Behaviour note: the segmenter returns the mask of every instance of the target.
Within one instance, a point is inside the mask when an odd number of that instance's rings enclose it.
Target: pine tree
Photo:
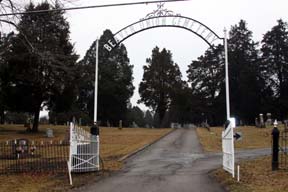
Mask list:
[[[110,30],[105,30],[99,41],[99,72],[98,101],[98,116],[100,121],[104,122],[108,121],[116,126],[119,123],[119,119],[125,121],[129,101],[133,93],[134,87],[132,83],[133,79],[132,74],[133,67],[130,63],[126,47],[122,44],[117,47],[110,53],[103,47],[106,42],[114,36]],[[90,48],[86,53],[85,57],[79,63],[82,75],[81,80],[82,82],[79,88],[79,102],[81,109],[88,112],[91,118],[93,117],[94,101],[95,64],[95,42],[93,42]]]
[[[127,122],[128,122],[130,126],[131,124],[132,126],[133,122],[137,124],[140,127],[144,127],[145,125],[144,116],[144,112],[137,106],[132,106],[134,107],[130,107],[128,110],[127,118]]]
[[[4,35],[0,37],[0,124],[3,124],[5,120],[5,110],[7,110],[7,107],[5,103],[6,92],[5,88],[6,86],[5,82],[7,82],[6,78],[8,74],[6,74],[7,70],[7,62],[4,58],[4,55],[9,51],[9,47],[11,38],[14,34],[15,33],[10,33],[8,36]]]
[[[219,121],[224,121],[223,118],[216,115],[221,113],[217,110],[222,107],[218,107],[219,100],[223,100],[223,94],[219,94],[223,91],[224,79],[224,63],[223,46],[220,45],[216,47],[208,49],[203,56],[201,56],[196,60],[192,61],[187,71],[188,77],[188,81],[191,87],[191,96],[189,97],[194,97],[196,102],[192,103],[194,110],[198,108],[198,111],[195,111],[196,119],[200,119],[202,118],[198,115],[203,113],[210,121],[209,123],[214,125],[219,123]],[[225,104],[220,103],[224,106]]]
[[[177,92],[182,87],[183,83],[181,79],[181,73],[177,64],[173,62],[172,57],[172,53],[164,48],[160,53],[159,47],[155,47],[152,51],[152,56],[146,60],[147,64],[143,67],[144,71],[143,77],[139,87],[139,93],[141,98],[138,102],[143,102],[146,106],[150,107],[155,111],[157,115],[159,115],[160,126],[165,126],[162,124],[165,114],[171,105],[171,103]]]
[[[239,24],[231,27],[230,33],[230,37],[228,41],[229,49],[229,72],[231,103],[231,114],[239,120],[240,120],[244,123],[253,123],[256,116],[260,113],[261,105],[261,100],[258,98],[261,98],[261,80],[259,72],[260,65],[259,52],[256,48],[257,44],[252,39],[252,32],[248,30],[246,22],[242,20],[240,20]]]
[[[147,110],[144,117],[145,125],[146,126],[150,127],[149,128],[153,126],[153,117],[152,112],[151,112],[148,110]]]
[[[6,59],[9,65],[8,69],[10,77],[8,79],[7,85],[11,85],[8,89],[9,98],[7,98],[10,110],[29,112],[34,115],[34,119],[32,131],[37,132],[38,130],[39,114],[42,107],[46,105],[52,106],[53,102],[53,95],[61,94],[65,88],[71,83],[75,72],[75,63],[78,57],[73,53],[73,46],[69,41],[69,25],[63,15],[64,11],[56,11],[58,12],[53,12],[34,14],[25,14],[22,16],[18,25],[19,32],[13,40],[12,42],[11,51],[6,55]],[[48,10],[52,8],[46,1],[36,6],[31,3],[26,7],[26,11],[44,10]],[[28,38],[33,48],[32,50],[27,48],[22,38],[23,37],[22,32]]]
[[[261,50],[263,54],[262,55],[262,59],[263,63],[262,68],[262,73],[266,81],[266,86],[274,91],[271,99],[277,102],[274,102],[274,108],[276,115],[283,119],[288,117],[288,24],[281,19],[277,21],[277,26],[272,27],[271,31],[268,31],[264,36],[262,42],[262,46]]]

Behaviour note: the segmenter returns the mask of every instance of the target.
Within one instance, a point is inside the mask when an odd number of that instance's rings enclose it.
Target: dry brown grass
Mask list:
[[[124,128],[120,130],[116,128],[100,128],[100,154],[104,162],[104,168],[110,171],[119,170],[122,166],[122,162],[119,162],[118,159],[134,151],[139,148],[152,142],[172,130],[170,129],[164,129]],[[32,174],[25,175],[21,174],[19,175],[0,175],[0,192],[13,191],[29,192],[48,191],[67,191],[70,187],[68,184],[68,176],[59,176],[43,174],[31,175]],[[31,134],[25,133],[25,129],[23,125],[6,125],[4,126],[0,125],[0,141],[4,141],[22,138],[26,138],[30,140],[42,140],[46,141],[52,139],[45,136],[45,132],[47,128],[52,128],[55,136],[52,140],[63,140],[67,131],[67,126],[42,125],[39,130],[39,133],[35,134]],[[74,184],[77,186],[81,185],[92,179],[90,178],[100,176],[92,172],[92,174],[77,175],[73,175]]]
[[[0,141],[5,141],[19,139],[25,138],[30,140],[39,141],[49,141],[52,139],[46,137],[46,132],[47,128],[51,128],[53,131],[54,136],[53,140],[63,140],[65,137],[66,132],[68,131],[67,126],[44,125],[41,125],[38,133],[27,133],[25,130],[27,129],[22,125],[0,125]]]
[[[213,172],[213,174],[220,183],[224,185],[232,192],[288,192],[288,181],[287,183],[288,175],[288,171],[271,171],[271,157],[265,157],[263,158],[259,158],[255,160],[243,161],[240,164],[240,182],[238,183],[236,179],[232,179],[231,175],[226,172],[222,169],[218,169],[217,171]]]
[[[258,128],[250,126],[247,126],[243,127],[238,127],[233,131],[236,132],[242,132],[242,140],[236,141],[235,144],[235,148],[238,149],[248,149],[267,148],[271,147],[271,135],[272,127],[266,128]],[[200,142],[202,145],[205,151],[212,152],[220,152],[222,149],[221,136],[223,129],[223,127],[212,127],[210,132],[209,133],[208,129],[202,128],[197,128],[197,132]],[[284,127],[280,127],[281,130]]]

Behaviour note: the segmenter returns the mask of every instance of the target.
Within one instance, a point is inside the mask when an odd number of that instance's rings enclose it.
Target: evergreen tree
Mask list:
[[[244,123],[253,123],[256,116],[260,113],[261,103],[261,87],[261,78],[259,72],[260,65],[259,58],[259,53],[256,48],[257,44],[252,39],[252,32],[247,29],[247,25],[245,21],[240,20],[239,24],[232,26],[230,33],[230,37],[228,41],[229,49],[229,72],[231,103],[231,114],[239,120],[240,120]]]
[[[144,127],[145,125],[144,116],[144,112],[137,106],[133,106],[133,107],[128,109],[127,119],[127,123],[128,122],[130,126],[131,124],[132,126],[133,122],[137,124],[140,127]]]
[[[152,112],[151,112],[148,110],[147,110],[144,117],[145,126],[152,127],[153,125],[153,117]]]
[[[196,60],[192,61],[187,71],[188,77],[188,81],[191,87],[191,96],[194,100],[199,102],[190,103],[192,104],[196,122],[202,118],[200,114],[204,114],[209,119],[209,123],[213,125],[219,124],[219,122],[223,123],[224,119],[218,115],[220,111],[218,110],[222,108],[217,105],[220,104],[226,105],[221,102],[220,103],[217,101],[225,99],[221,93],[224,86],[225,90],[224,81],[224,63],[223,46],[220,45],[216,47],[208,49],[203,56],[201,56]]]
[[[172,53],[164,48],[160,53],[159,47],[155,47],[152,51],[152,56],[146,60],[147,64],[144,68],[144,72],[142,80],[139,87],[139,93],[141,98],[138,102],[143,102],[146,106],[150,107],[155,111],[159,118],[159,125],[163,127],[163,121],[165,114],[168,110],[171,105],[171,103],[175,96],[178,90],[182,87],[183,83],[181,79],[181,73],[177,64],[173,62],[172,57]]]
[[[7,90],[9,96],[6,102],[9,106],[9,110],[18,111],[29,112],[34,115],[34,119],[32,131],[37,132],[38,130],[39,115],[41,108],[45,105],[53,106],[53,95],[61,94],[66,87],[72,82],[75,70],[75,64],[77,57],[73,51],[73,46],[69,41],[69,25],[63,15],[64,11],[58,11],[56,12],[51,12],[35,14],[26,14],[22,15],[17,28],[20,31],[12,41],[11,50],[4,56],[8,63],[7,72],[9,72],[9,77],[6,83],[9,86]],[[26,7],[26,11],[48,10],[53,8],[46,1],[36,6],[31,3]],[[34,49],[28,49],[22,38],[23,37],[22,32],[26,36]]]
[[[133,94],[134,87],[132,83],[133,79],[132,72],[133,67],[130,63],[127,51],[124,45],[122,44],[117,47],[110,53],[103,47],[106,42],[114,36],[110,30],[105,30],[99,41],[99,71],[98,100],[98,118],[103,122],[109,122],[117,126],[120,120],[125,121],[128,106],[130,98]],[[78,103],[83,111],[88,111],[90,117],[93,117],[94,103],[94,93],[95,71],[95,42],[93,42],[90,48],[86,53],[85,57],[79,63],[80,70],[82,74],[81,79],[81,83],[79,87],[79,99]]]
[[[261,72],[263,76],[266,81],[266,86],[269,93],[273,92],[271,96],[274,101],[274,108],[276,115],[282,119],[288,117],[288,27],[287,23],[280,19],[277,22],[276,26],[272,27],[271,31],[268,31],[264,36],[262,42],[262,49],[261,47],[262,55],[262,59],[263,63]]]
[[[8,36],[4,35],[0,36],[0,124],[3,124],[5,120],[5,110],[7,110],[7,106],[5,103],[5,98],[7,97],[6,93],[6,89],[7,85],[4,83],[7,82],[7,76],[9,76],[10,75],[6,74],[7,70],[7,62],[4,58],[4,55],[8,52],[10,51],[9,46],[11,43],[11,39],[14,35],[14,33],[11,33],[7,35]]]
[[[169,112],[169,124],[174,123],[186,124],[191,123],[201,123],[201,113],[203,113],[203,111],[206,111],[205,104],[203,97],[192,92],[192,89],[186,85],[181,89],[177,91],[177,94],[175,98],[172,102]]]

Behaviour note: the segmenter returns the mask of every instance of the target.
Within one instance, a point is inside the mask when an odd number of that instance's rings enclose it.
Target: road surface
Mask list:
[[[204,153],[200,145],[194,129],[178,129],[148,148],[134,156],[126,160],[125,168],[112,176],[99,181],[91,185],[80,188],[75,191],[93,192],[97,191],[102,192],[225,192],[226,190],[208,175],[210,171],[219,167],[222,165],[222,157],[221,153]],[[270,153],[270,150],[252,150],[250,151],[242,151],[237,154],[239,158],[249,158]]]

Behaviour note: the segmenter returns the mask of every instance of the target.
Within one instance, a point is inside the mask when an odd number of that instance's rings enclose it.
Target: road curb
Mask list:
[[[154,144],[160,140],[176,130],[177,129],[172,129],[172,130],[162,136],[150,143],[143,146],[144,147],[139,148],[132,152],[118,159],[118,161],[122,162],[123,161],[124,161],[130,157],[137,154],[138,153],[142,151],[148,147]]]

